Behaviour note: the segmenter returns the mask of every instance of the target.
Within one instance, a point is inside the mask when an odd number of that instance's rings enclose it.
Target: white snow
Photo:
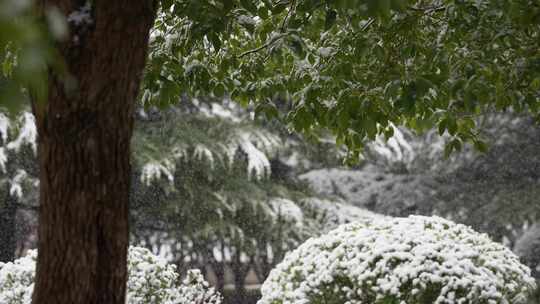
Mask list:
[[[296,226],[301,227],[304,220],[303,210],[294,202],[292,200],[281,198],[274,198],[269,201],[271,207],[277,216],[287,221],[295,224]]]
[[[322,199],[315,197],[308,197],[310,198],[305,198],[299,203],[308,215],[309,219],[313,221],[310,225],[312,229],[318,234],[327,232],[334,229],[340,225],[355,222],[367,222],[372,220],[375,218],[385,218],[385,216],[375,213],[374,213],[362,208],[354,206],[343,201],[337,200]]]
[[[202,161],[205,159],[209,162],[211,169],[215,168],[214,167],[214,158],[213,154],[211,150],[205,146],[201,144],[197,144],[195,147],[193,155],[197,160]]]
[[[6,165],[8,158],[4,147],[0,147],[0,171],[4,173],[6,172]]]
[[[15,175],[11,180],[10,190],[9,191],[10,196],[15,196],[19,198],[19,199],[23,197],[23,187],[22,183],[26,180],[28,179],[28,175],[25,170],[19,169],[18,169]]]
[[[4,114],[0,112],[0,138],[2,139],[3,143],[7,142],[8,138],[8,133],[10,126],[10,122],[8,117]]]
[[[139,247],[130,247],[128,255],[128,277],[126,297],[126,304],[141,304],[154,303],[159,304],[221,304],[221,296],[204,280],[200,270],[189,270],[182,283],[178,284],[179,276],[174,265],[168,264],[166,260],[152,254],[149,250]],[[0,303],[11,304],[30,304],[34,285],[35,268],[38,251],[32,250],[26,256],[9,263],[0,263]]]
[[[332,47],[321,47],[320,49],[319,47],[318,54],[322,57],[329,57],[333,54],[334,50]]]
[[[227,146],[227,153],[231,165],[238,150],[239,150],[245,154],[247,158],[247,170],[249,179],[253,176],[257,179],[261,179],[268,176],[271,171],[270,161],[265,153],[255,145],[262,146],[267,149],[274,146],[271,140],[254,132],[248,132],[242,131],[233,136]]]
[[[406,164],[410,163],[415,157],[415,153],[412,147],[405,138],[403,132],[398,128],[393,125],[389,126],[393,128],[394,132],[393,136],[386,141],[383,136],[379,135],[374,142],[370,144],[370,147],[374,149],[379,155],[385,158],[390,162],[402,162]]]
[[[232,122],[237,123],[241,122],[241,119],[237,113],[234,112],[238,111],[235,105],[229,102],[222,104],[216,103],[212,103],[208,106],[202,105],[199,106],[201,113],[207,117],[217,117],[228,120]]]
[[[30,145],[35,154],[37,151],[37,131],[34,116],[28,112],[24,112],[18,119],[18,125],[20,125],[20,129],[17,138],[7,144],[7,149],[12,150],[19,151],[22,146],[26,144]]]
[[[67,18],[67,22],[73,24],[77,26],[86,25],[90,25],[94,22],[91,16],[91,4],[90,2],[86,2],[83,6],[76,10],[70,13]]]
[[[174,180],[174,173],[177,161],[182,158],[190,161],[192,157],[199,161],[208,161],[212,170],[215,166],[217,160],[223,161],[225,166],[231,167],[236,159],[237,152],[241,152],[245,155],[247,163],[247,172],[250,179],[254,178],[258,180],[268,177],[271,171],[269,156],[274,153],[281,144],[279,137],[271,133],[260,130],[239,130],[223,140],[223,143],[217,143],[215,148],[204,144],[194,144],[192,153],[188,154],[189,149],[184,146],[178,146],[173,148],[167,157],[160,160],[150,159],[143,165],[141,176],[141,180],[148,185],[153,180],[165,177],[171,182]]]
[[[245,15],[241,15],[237,17],[238,23],[241,24],[249,25],[253,25],[253,26],[257,24],[256,20],[253,18]]]
[[[174,180],[173,174],[175,169],[175,164],[168,160],[165,160],[161,162],[153,161],[148,163],[143,166],[141,176],[141,181],[148,186],[154,180],[159,180],[163,174],[171,184]]]
[[[519,258],[503,245],[491,241],[486,235],[477,233],[468,227],[435,217],[412,216],[408,218],[375,218],[369,222],[344,225],[321,237],[310,239],[295,250],[289,253],[285,258],[272,272],[261,288],[262,298],[257,304],[286,303],[318,303],[328,296],[340,303],[360,304],[394,298],[398,303],[417,303],[422,296],[432,295],[435,304],[511,303],[516,304],[523,303],[524,295],[534,289],[535,281],[530,275],[530,270],[519,262]]]

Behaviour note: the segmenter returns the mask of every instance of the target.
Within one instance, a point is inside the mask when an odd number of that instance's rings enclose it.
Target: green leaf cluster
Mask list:
[[[67,32],[65,18],[61,16],[57,9],[51,8],[46,10],[43,16],[37,16],[32,6],[32,1],[0,0],[0,105],[13,112],[17,112],[23,109],[30,96],[41,102],[45,101],[47,94],[47,67],[51,66],[60,71],[62,66],[55,53],[52,42],[56,39],[63,39]]]
[[[186,93],[194,96],[212,94],[219,96],[226,94],[243,104],[260,104],[261,113],[275,114],[267,100],[283,100],[294,105],[286,120],[295,130],[308,134],[318,129],[331,130],[338,142],[348,147],[352,155],[358,155],[364,142],[387,132],[389,124],[405,125],[420,132],[436,125],[441,133],[449,133],[452,138],[447,147],[448,153],[461,148],[464,142],[472,142],[481,151],[485,147],[471,118],[491,109],[537,112],[539,103],[539,57],[540,4],[536,1],[483,0],[478,1],[424,0],[417,1],[399,0],[372,1],[368,0],[326,1],[322,0],[238,1],[168,1],[157,22],[153,34],[149,67],[144,85],[152,90],[152,103],[157,104],[170,100],[175,94]]]

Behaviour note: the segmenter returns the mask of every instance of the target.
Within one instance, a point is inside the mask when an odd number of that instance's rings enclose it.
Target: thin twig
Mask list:
[[[259,47],[245,52],[239,55],[237,58],[241,58],[246,56],[260,51],[267,48],[279,40],[287,36],[288,35],[287,33],[276,36],[269,41],[263,45]]]
[[[283,20],[281,27],[281,32],[285,32],[285,27],[286,23],[292,12],[296,10],[295,3],[296,5],[296,1],[294,0],[290,2],[290,6],[288,11],[286,15]],[[294,6],[294,10],[293,8]]]
[[[428,14],[429,13],[442,11],[446,9],[446,6],[442,5],[440,6],[434,6],[419,8],[421,7],[412,7],[414,6],[409,7],[409,9],[414,11],[426,13]]]

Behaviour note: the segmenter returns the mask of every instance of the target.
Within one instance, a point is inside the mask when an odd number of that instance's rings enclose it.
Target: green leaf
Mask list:
[[[453,151],[454,148],[452,144],[450,143],[446,143],[444,150],[444,156],[446,159],[449,158],[449,157]]]
[[[441,135],[442,136],[447,128],[448,124],[448,120],[449,119],[445,118],[441,120],[438,125],[438,129],[439,135]]]
[[[171,7],[174,2],[174,0],[162,0],[160,1],[162,10],[167,10]]]
[[[416,84],[417,92],[419,95],[423,95],[427,93],[431,87],[432,88],[434,86],[432,82],[431,81],[427,79],[422,77],[418,77],[416,80]]]
[[[255,4],[254,4],[255,2],[251,0],[240,0],[240,2],[243,8],[244,8],[248,11],[254,15],[257,15],[258,11],[258,10]]]
[[[452,135],[452,136],[456,134],[458,129],[458,125],[455,119],[449,117],[448,120],[447,125],[447,129],[450,135]]]
[[[269,13],[267,8],[264,6],[263,6],[258,9],[257,14],[261,19],[265,20],[269,17]]]
[[[386,128],[384,132],[384,137],[385,135],[386,140],[388,140],[393,137],[394,133],[394,129],[393,127],[389,127],[387,128]]]
[[[212,44],[216,52],[220,50],[222,44],[220,38],[214,33],[210,33],[208,36],[208,37]]]
[[[337,12],[334,10],[328,10],[326,11],[325,24],[325,29],[326,31],[330,29],[336,22],[337,18]]]
[[[271,12],[276,15],[281,13],[282,12],[287,8],[287,4],[283,2],[280,2],[278,3],[272,7]]]
[[[460,151],[462,147],[462,143],[460,139],[456,138],[457,139],[452,140],[452,142],[451,142],[454,147],[455,152],[456,151]]]
[[[255,113],[256,117],[263,115],[268,119],[276,118],[279,116],[279,112],[276,107],[274,103],[270,100],[265,101],[267,102],[263,102],[257,105],[255,109]]]
[[[540,90],[540,77],[536,77],[536,79],[535,77],[531,83],[530,87],[534,90]]]
[[[484,143],[486,142],[480,140],[476,140],[475,142],[474,140],[474,148],[483,153],[486,153],[488,149],[487,143]]]
[[[223,83],[218,83],[214,88],[213,92],[215,97],[221,97],[225,95],[225,85],[224,87]]]

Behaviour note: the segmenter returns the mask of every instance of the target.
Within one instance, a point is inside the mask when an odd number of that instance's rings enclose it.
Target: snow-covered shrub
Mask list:
[[[412,216],[407,218],[375,218],[371,221],[343,225],[323,236],[310,239],[288,255],[271,273],[261,288],[262,298],[258,304],[318,304],[322,303],[333,304],[455,304],[515,304],[524,303],[526,297],[536,286],[530,275],[530,270],[519,262],[518,257],[505,247],[490,240],[487,235],[477,233],[468,227],[435,217]]]
[[[210,287],[198,270],[190,270],[183,281],[179,284],[179,278],[174,265],[167,264],[166,260],[152,254],[149,250],[139,247],[130,247],[128,257],[128,277],[126,303],[133,304],[221,304],[221,296]],[[9,263],[0,263],[0,304],[30,304],[33,290],[37,253],[34,249],[26,256]]]
[[[37,252],[35,250],[30,252],[25,256],[18,259],[11,263],[4,263],[0,262],[0,303],[11,304],[27,304],[31,303],[31,298],[34,285],[35,268],[35,264],[37,256]]]

